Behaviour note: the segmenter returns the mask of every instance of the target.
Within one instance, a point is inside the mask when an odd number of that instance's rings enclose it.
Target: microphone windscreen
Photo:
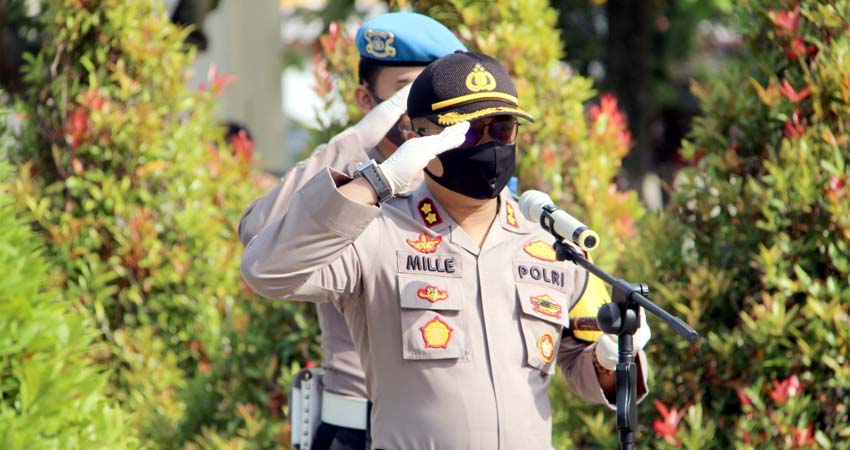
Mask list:
[[[541,213],[543,206],[552,205],[553,203],[550,197],[543,192],[535,190],[530,190],[523,193],[519,201],[519,208],[524,217],[533,222],[539,222]]]

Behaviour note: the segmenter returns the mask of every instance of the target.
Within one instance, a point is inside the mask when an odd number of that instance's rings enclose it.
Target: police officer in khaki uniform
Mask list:
[[[309,179],[327,166],[352,174],[355,164],[370,160],[383,161],[403,142],[398,124],[405,110],[409,85],[428,63],[457,50],[465,50],[463,44],[442,24],[422,14],[403,12],[383,14],[365,22],[357,31],[356,44],[360,55],[359,72],[360,83],[354,91],[355,101],[366,115],[360,122],[336,136],[327,144],[320,147],[306,160],[289,170],[275,188],[249,206],[242,217],[239,228],[240,239],[245,246],[270,222],[284,215],[295,192]],[[323,421],[311,446],[312,450],[335,449],[361,449],[365,448],[367,420],[367,394],[362,370],[343,317],[330,303],[318,304],[323,353],[322,366],[324,370]]]
[[[515,168],[516,117],[532,120],[519,106],[515,89],[505,69],[495,60],[482,54],[456,52],[429,65],[413,84],[407,108],[417,138],[409,139],[386,162],[361,165],[353,179],[329,168],[317,174],[295,195],[286,216],[269,224],[247,247],[242,263],[243,277],[256,291],[268,297],[333,303],[344,315],[365,371],[372,407],[372,448],[388,450],[551,449],[551,412],[546,390],[557,364],[576,393],[590,402],[612,405],[615,381],[610,360],[616,360],[616,339],[605,334],[595,343],[579,340],[565,330],[569,311],[576,305],[588,274],[572,263],[557,263],[548,233],[520,216],[517,204],[503,189]],[[647,361],[641,350],[649,338],[649,329],[644,320],[635,338],[640,370],[639,396],[645,396]],[[402,191],[424,167],[425,181],[409,194]]]

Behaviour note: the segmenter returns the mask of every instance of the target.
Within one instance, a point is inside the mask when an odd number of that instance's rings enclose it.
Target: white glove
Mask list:
[[[353,126],[354,131],[364,149],[369,149],[375,147],[387,133],[398,121],[401,115],[406,113],[407,99],[412,83],[410,83],[397,91],[389,98],[382,102],[366,114],[358,123]]]
[[[444,129],[441,133],[437,135],[414,138],[406,141],[385,161],[378,166],[394,195],[404,190],[407,186],[431,160],[444,151],[456,148],[464,142],[466,133],[469,128],[469,122],[461,122]]]
[[[618,336],[609,334],[603,334],[596,343],[595,352],[596,357],[600,365],[606,369],[611,370],[616,370],[616,366],[619,361],[618,344]],[[651,331],[646,320],[646,314],[643,308],[639,308],[640,322],[639,326],[633,337],[633,347],[635,352],[639,352],[645,347],[651,336]]]

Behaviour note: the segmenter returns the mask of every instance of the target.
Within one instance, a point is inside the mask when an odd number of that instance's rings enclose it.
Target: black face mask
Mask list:
[[[509,181],[516,168],[515,144],[504,144],[494,141],[485,144],[468,148],[454,149],[441,153],[438,157],[443,167],[443,175],[438,177],[431,173],[426,167],[425,172],[436,182],[445,188],[469,197],[479,199],[489,199],[496,198]]]

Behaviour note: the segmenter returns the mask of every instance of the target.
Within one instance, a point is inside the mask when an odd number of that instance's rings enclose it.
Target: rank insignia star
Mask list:
[[[436,314],[433,319],[421,327],[420,328],[425,346],[427,348],[447,348],[453,329]]]
[[[543,360],[547,363],[554,361],[555,351],[555,345],[554,336],[550,333],[546,332],[540,336],[537,342],[537,347],[540,355]]]
[[[411,239],[406,239],[407,244],[409,245],[418,252],[427,254],[434,253],[437,249],[442,240],[442,236],[438,235],[432,238],[425,232],[421,232],[417,240]]]
[[[448,299],[448,292],[440,289],[437,286],[429,285],[424,288],[418,289],[417,292],[417,297],[424,300],[434,303]]]
[[[505,214],[506,212],[506,222],[511,226],[515,228],[519,228],[519,226],[516,217],[515,210],[512,204],[506,201],[505,205],[506,209]]]
[[[554,248],[549,244],[541,240],[538,240],[527,243],[522,249],[529,255],[537,259],[551,262],[556,260],[556,254]]]
[[[429,198],[423,198],[418,204],[418,210],[422,219],[427,227],[432,227],[442,223],[442,219],[433,201]]]
[[[557,303],[547,294],[529,297],[534,310],[544,315],[559,319],[562,317],[562,307]]]

